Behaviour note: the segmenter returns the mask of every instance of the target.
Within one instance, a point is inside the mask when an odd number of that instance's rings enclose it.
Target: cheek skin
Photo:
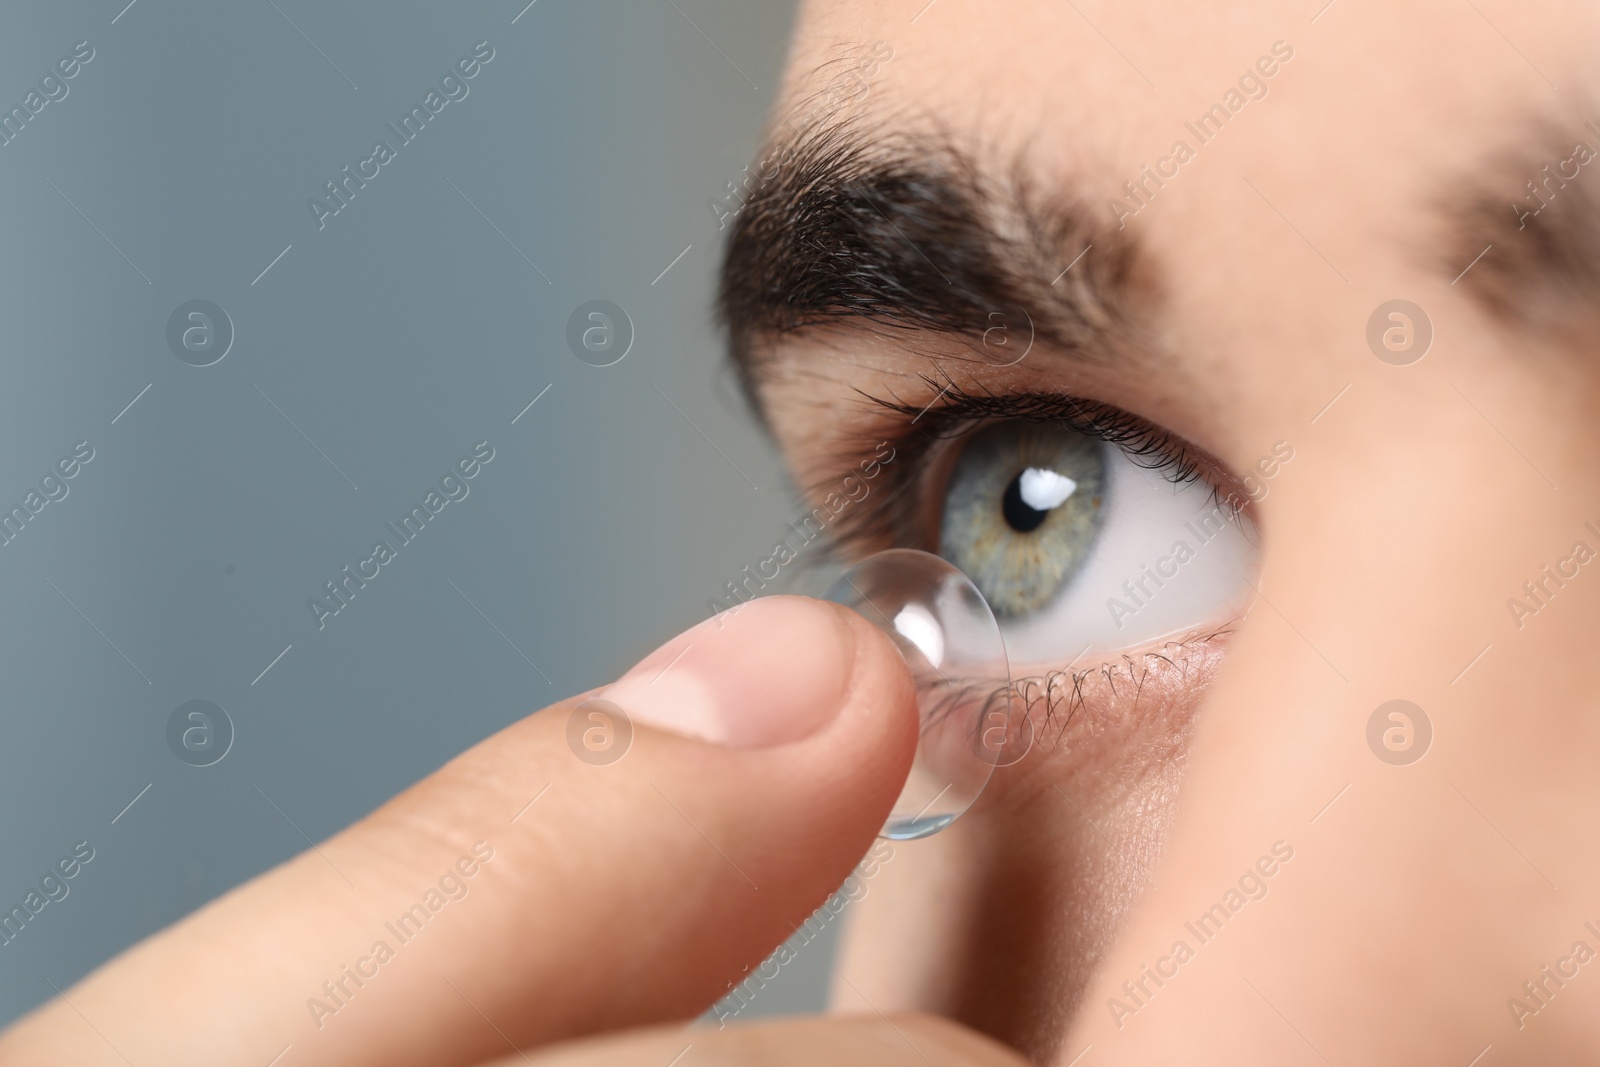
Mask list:
[[[1150,880],[1171,823],[1195,710],[1223,656],[1227,637],[1211,634],[1125,657],[1053,686],[1048,717],[1039,701],[1032,705],[1036,742],[1020,762],[998,770],[977,805],[952,827],[929,839],[896,843],[863,899],[852,906],[834,991],[835,1008],[851,1012],[926,1011],[946,1015],[1015,1047],[1038,1063],[1052,1059],[1095,968]]]

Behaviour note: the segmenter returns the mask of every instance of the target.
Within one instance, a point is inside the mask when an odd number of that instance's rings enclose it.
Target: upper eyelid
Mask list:
[[[1187,441],[1153,423],[1116,406],[1062,392],[1022,391],[1006,394],[971,394],[948,386],[940,392],[953,394],[951,401],[922,409],[912,421],[930,420],[921,432],[931,439],[969,436],[988,423],[1016,420],[1052,422],[1078,433],[1122,447],[1131,460],[1142,467],[1164,470],[1171,481],[1182,484],[1203,476],[1202,471],[1212,466]],[[910,406],[897,401],[879,401],[879,405],[905,414]],[[1153,457],[1155,462],[1141,464],[1140,459]]]

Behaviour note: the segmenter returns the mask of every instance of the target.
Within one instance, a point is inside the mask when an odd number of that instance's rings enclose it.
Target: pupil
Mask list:
[[[1005,520],[1011,528],[1020,533],[1028,533],[1038,528],[1049,515],[1049,511],[1033,508],[1023,499],[1021,485],[1023,473],[1019,472],[1006,488],[1002,501],[1002,510]]]

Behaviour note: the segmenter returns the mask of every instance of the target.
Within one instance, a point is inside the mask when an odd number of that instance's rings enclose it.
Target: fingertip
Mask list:
[[[889,704],[891,713],[906,705],[894,675],[905,674],[903,661],[890,643],[856,613],[831,602],[798,596],[770,596],[742,604],[701,623],[662,645],[600,694],[641,724],[736,748],[758,748],[789,744],[826,731],[845,710],[858,703]],[[910,694],[908,675],[903,690]]]

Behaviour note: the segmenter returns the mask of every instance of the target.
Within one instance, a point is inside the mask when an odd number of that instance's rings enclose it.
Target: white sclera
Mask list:
[[[949,825],[975,801],[1000,759],[1009,730],[1010,696],[1009,668],[1000,629],[985,599],[969,579],[943,558],[913,549],[891,549],[871,556],[849,570],[831,587],[827,598],[857,611],[891,638],[902,653],[916,685],[921,723],[920,740],[911,773],[880,835],[897,841],[927,836]]]
[[[1107,445],[1108,511],[1088,556],[1050,602],[1029,613],[1001,621],[1011,663],[1023,677],[1132,648],[1147,647],[1229,617],[1248,606],[1258,554],[1251,520],[1230,510],[1203,479],[1175,485],[1158,472],[1142,469],[1119,449]]]

